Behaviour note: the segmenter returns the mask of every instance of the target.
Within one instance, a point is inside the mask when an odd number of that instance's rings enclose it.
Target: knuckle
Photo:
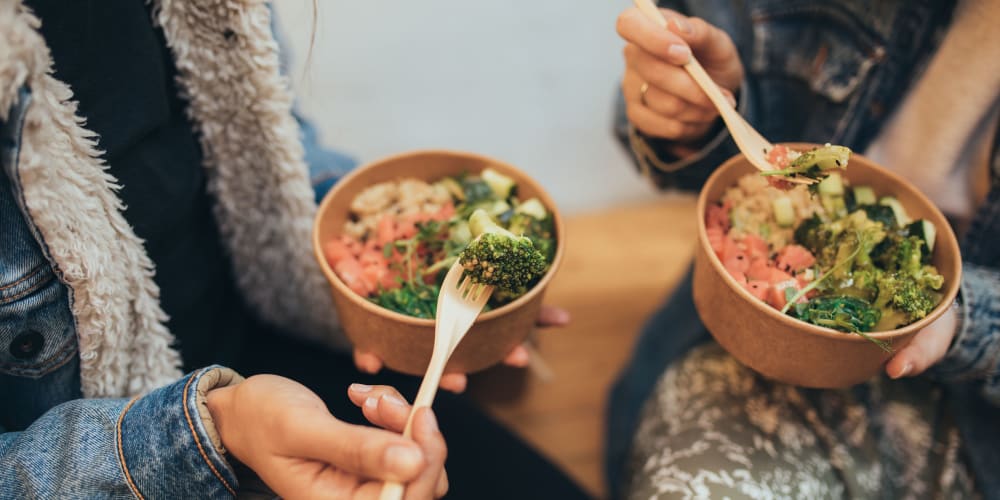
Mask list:
[[[712,122],[718,115],[718,111],[713,108],[694,107],[692,106],[689,110],[688,121],[698,123],[705,123]]]
[[[680,115],[683,111],[685,107],[683,101],[672,95],[665,95],[659,98],[661,114],[672,117]]]
[[[703,19],[696,16],[692,16],[687,19],[691,26],[695,34],[703,37],[709,34],[714,27]]]
[[[616,20],[616,30],[618,34],[624,38],[626,38],[630,35],[634,25],[634,14],[632,9],[628,9],[621,13]]]
[[[684,131],[684,127],[683,123],[675,120],[668,120],[663,123],[663,129],[664,133],[668,135],[672,138],[676,138],[681,136]]]

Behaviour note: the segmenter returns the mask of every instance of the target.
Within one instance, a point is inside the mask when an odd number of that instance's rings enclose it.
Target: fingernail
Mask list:
[[[427,433],[434,433],[438,432],[438,426],[436,418],[433,412],[428,409],[425,413],[426,415],[424,419],[424,428]]]
[[[349,390],[360,393],[366,393],[372,391],[372,386],[358,383],[350,384]]]
[[[396,406],[404,407],[406,406],[406,402],[397,397],[389,394],[382,394],[382,399]]]
[[[690,49],[686,45],[676,44],[672,44],[668,49],[668,55],[675,58],[679,60],[687,61],[691,55]]]
[[[912,368],[912,364],[910,363],[906,363],[900,371],[893,378],[897,379],[905,376],[910,372]]]
[[[737,104],[734,96],[730,95],[727,94],[727,100],[733,108],[736,108]]]
[[[386,451],[385,457],[386,463],[389,469],[397,472],[407,472],[411,471],[416,467],[420,466],[422,455],[418,450],[408,446],[395,445],[389,447]]]
[[[675,26],[676,29],[686,34],[690,34],[693,32],[693,28],[691,24],[685,19],[679,18],[674,18],[670,20]]]
[[[365,400],[364,405],[366,407],[372,410],[376,410],[378,406],[378,399],[374,397],[370,397]]]

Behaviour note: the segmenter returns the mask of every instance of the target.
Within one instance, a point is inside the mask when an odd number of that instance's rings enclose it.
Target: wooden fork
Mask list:
[[[715,106],[739,149],[753,166],[761,171],[768,171],[775,170],[775,166],[768,161],[767,154],[774,146],[749,124],[729,103],[717,85],[711,78],[693,55],[683,67],[707,95]],[[649,19],[664,29],[668,28],[668,22],[652,0],[633,0],[636,7]],[[783,179],[794,183],[809,184],[814,180],[797,177],[783,177]]]
[[[464,267],[457,261],[449,270],[441,286],[437,304],[434,346],[431,358],[406,424],[403,435],[409,438],[412,434],[412,423],[417,409],[421,407],[430,407],[436,394],[446,364],[452,353],[476,320],[493,291],[493,287],[474,283],[467,275],[463,280]],[[380,494],[380,500],[400,500],[404,492],[403,484],[386,481]]]

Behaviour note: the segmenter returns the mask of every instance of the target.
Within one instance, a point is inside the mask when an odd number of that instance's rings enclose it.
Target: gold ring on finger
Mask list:
[[[649,88],[649,84],[647,82],[643,82],[640,87],[640,101],[643,106],[647,106],[646,95]]]

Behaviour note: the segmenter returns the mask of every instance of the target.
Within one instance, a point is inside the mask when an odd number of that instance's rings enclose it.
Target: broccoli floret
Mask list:
[[[826,177],[829,170],[846,168],[852,151],[845,146],[826,145],[804,153],[790,163],[788,167],[784,169],[761,172],[761,175],[770,176],[782,176],[786,177],[797,176],[820,180]]]
[[[554,236],[554,225],[552,215],[548,214],[543,218],[540,219],[525,213],[515,213],[511,216],[508,227],[508,230],[515,235],[528,237],[532,242],[535,248],[545,256],[548,262],[554,257],[556,247]]]
[[[814,298],[804,304],[797,304],[794,310],[797,318],[820,326],[851,333],[872,331],[881,318],[881,311],[870,303],[860,298],[849,296],[825,296]]]
[[[817,248],[815,255],[822,268],[828,268],[837,263],[838,267],[836,278],[841,279],[847,277],[854,270],[867,268],[872,266],[871,254],[874,248],[886,238],[886,233],[882,224],[869,220],[863,211],[856,211],[845,217],[826,225],[828,233],[822,241],[822,245]],[[847,256],[853,256],[850,260]],[[848,260],[847,264],[841,264]]]
[[[875,266],[865,267],[866,268],[855,269],[851,274],[850,278],[841,282],[837,290],[841,294],[853,296],[863,299],[869,302],[873,302],[879,293],[878,284],[881,279],[883,272]]]
[[[547,270],[547,260],[544,254],[537,250],[529,237],[516,235],[496,224],[485,211],[477,210],[470,219],[469,225],[475,239],[460,254],[459,261],[469,275],[475,282],[496,287],[500,291],[515,295],[525,294],[531,284]]]
[[[818,215],[814,214],[811,218],[803,220],[795,230],[794,237],[795,242],[811,251],[814,255],[818,254],[820,250],[826,246],[832,236],[829,230],[826,229],[822,220]]]
[[[476,177],[465,177],[460,180],[460,185],[464,195],[464,201],[468,204],[474,204],[491,199],[494,195],[492,188],[483,179]]]
[[[944,277],[940,275],[935,267],[930,265],[925,265],[911,275],[918,284],[923,287],[935,290],[939,290],[943,285],[944,281]]]
[[[915,236],[906,236],[897,231],[890,234],[883,244],[879,245],[873,253],[873,260],[886,271],[898,271],[908,275],[914,274],[922,268],[922,251],[923,241]]]
[[[873,305],[881,310],[884,316],[894,317],[899,315],[892,315],[893,310],[903,313],[906,325],[924,317],[935,308],[940,300],[940,295],[931,288],[925,285],[914,276],[897,273],[885,273],[879,283],[879,293]],[[885,325],[889,328],[894,328],[898,325]]]

